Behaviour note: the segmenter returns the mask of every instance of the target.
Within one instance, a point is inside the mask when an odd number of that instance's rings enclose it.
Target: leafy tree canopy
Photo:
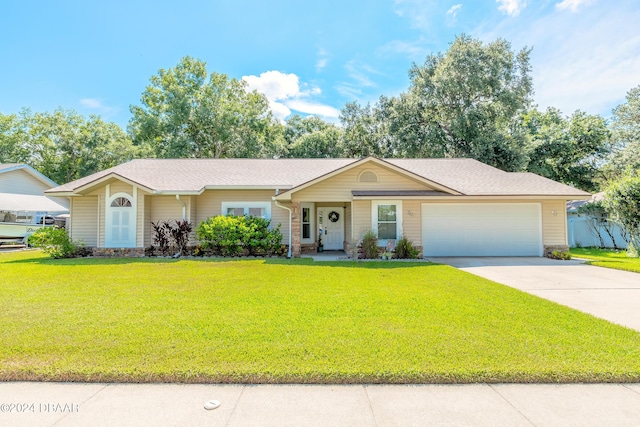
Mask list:
[[[609,152],[609,131],[605,120],[597,115],[589,115],[578,110],[570,118],[564,118],[559,110],[553,108],[549,108],[543,113],[535,109],[524,115],[524,122],[527,132],[527,152],[529,159],[527,170],[557,181],[589,191],[596,191],[598,187],[596,180],[599,174],[599,168]]]
[[[611,125],[612,139],[614,147],[614,151],[609,159],[609,163],[604,168],[605,175],[610,179],[614,179],[622,176],[631,174],[640,169],[640,85],[629,91],[626,96],[626,101],[614,109]]]
[[[149,146],[156,157],[171,158],[271,157],[277,150],[274,144],[281,142],[273,128],[277,126],[268,108],[268,102],[265,96],[254,91],[248,92],[245,82],[214,72],[208,75],[205,62],[187,56],[182,58],[176,67],[167,70],[161,69],[153,76],[141,99],[142,106],[131,106],[132,117],[129,124],[129,130],[136,145]]]
[[[139,153],[123,130],[117,124],[106,122],[96,116],[91,116],[87,119],[73,111],[59,109],[51,113],[34,113],[26,109],[17,114],[4,116],[0,113],[0,162],[26,163],[53,180],[60,184],[68,182],[116,165],[137,157]]]
[[[365,145],[379,148],[386,154],[405,157],[467,157],[476,159],[505,170],[521,170],[526,164],[524,145],[525,139],[519,121],[520,116],[528,109],[532,92],[529,61],[529,48],[515,53],[508,42],[502,39],[487,44],[462,34],[454,40],[447,52],[429,55],[423,65],[414,65],[410,71],[411,84],[408,91],[395,98],[382,98],[372,111],[363,111],[361,123],[349,124],[350,128],[360,130],[352,135],[347,133],[347,145],[356,145],[355,136],[368,132],[368,138],[376,141]],[[342,117],[349,118],[355,117],[349,109],[344,109]]]
[[[630,238],[630,246],[626,252],[637,257],[640,249],[640,173],[633,176],[628,176],[610,184],[606,191],[606,197],[604,201],[606,207],[616,220],[626,231]]]

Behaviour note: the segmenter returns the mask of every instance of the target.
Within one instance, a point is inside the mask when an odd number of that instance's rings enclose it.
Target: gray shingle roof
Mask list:
[[[48,193],[71,192],[111,174],[115,174],[157,192],[198,192],[208,188],[274,188],[284,189],[293,188],[360,161],[356,159],[138,159],[51,189]],[[587,193],[531,173],[511,173],[502,171],[472,159],[381,159],[389,164],[466,195],[514,195],[539,195],[581,197],[590,196]]]

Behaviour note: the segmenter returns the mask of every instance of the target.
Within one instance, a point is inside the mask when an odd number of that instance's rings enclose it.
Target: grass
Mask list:
[[[629,258],[624,250],[619,251],[608,249],[586,248],[572,248],[571,253],[573,257],[584,258],[589,260],[589,264],[604,267],[640,273],[640,258]]]
[[[331,383],[587,382],[640,381],[640,333],[443,265],[420,263],[314,263],[310,260],[243,260],[85,259],[51,260],[36,251],[0,255],[0,380],[168,382]]]

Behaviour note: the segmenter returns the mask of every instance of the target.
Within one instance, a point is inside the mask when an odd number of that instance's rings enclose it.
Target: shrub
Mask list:
[[[267,255],[278,253],[281,248],[282,235],[280,231],[280,225],[274,228],[270,228],[271,220],[250,216],[224,216],[212,217],[200,223],[197,229],[197,234],[205,251],[211,251],[215,254],[226,256],[236,256],[244,253],[252,255]]]
[[[72,242],[67,233],[66,230],[55,227],[45,227],[38,230],[28,238],[28,243],[32,246],[40,248],[47,254],[56,259],[73,257],[77,250],[78,246]]]
[[[176,220],[175,222],[175,226],[171,227],[170,230],[171,236],[180,254],[183,254],[186,249],[187,244],[189,240],[189,235],[193,230],[193,226],[189,221],[185,220],[180,221]]]
[[[175,220],[173,225],[170,221],[158,221],[157,223],[151,222],[154,235],[153,240],[158,246],[159,252],[163,255],[168,255],[173,243],[179,254],[183,254],[185,252],[188,242],[190,233],[193,231],[193,226],[188,220]],[[155,247],[151,246],[148,253],[153,254],[155,251]]]
[[[157,223],[151,222],[152,227],[154,235],[153,240],[158,246],[159,251],[162,255],[166,255],[168,252],[170,244],[170,224],[166,221],[163,222],[159,221]]]
[[[412,242],[405,237],[401,237],[396,243],[395,252],[395,256],[399,259],[417,259],[420,253],[420,250],[414,247]]]
[[[362,242],[363,258],[368,259],[374,259],[378,257],[378,242],[377,235],[374,231],[370,230],[363,235]]]
[[[550,254],[550,258],[560,260],[571,260],[571,255],[569,251],[561,251],[555,250]]]
[[[241,240],[243,248],[247,250],[250,255],[255,255],[270,254],[275,252],[280,249],[282,239],[282,235],[280,231],[280,223],[275,229],[270,229],[270,220],[253,216],[245,216],[244,218],[246,229],[242,236]]]

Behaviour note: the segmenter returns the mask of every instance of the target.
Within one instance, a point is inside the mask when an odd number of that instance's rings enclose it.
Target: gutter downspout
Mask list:
[[[276,206],[289,211],[289,232],[288,245],[288,249],[287,258],[291,259],[292,253],[292,247],[291,249],[292,241],[292,209],[288,207],[281,205],[274,197],[274,199]]]
[[[182,219],[183,221],[186,220],[186,206],[182,200],[180,198],[179,194],[176,194],[176,199],[182,206]]]

